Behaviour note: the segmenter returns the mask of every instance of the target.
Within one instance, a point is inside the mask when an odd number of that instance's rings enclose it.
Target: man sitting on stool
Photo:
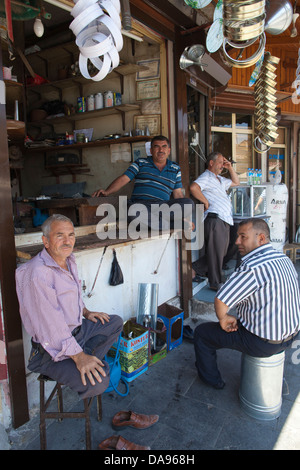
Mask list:
[[[194,343],[196,359],[196,365],[199,376],[204,382],[218,389],[223,388],[225,384],[217,367],[216,349],[226,348],[240,351],[254,357],[268,357],[283,351],[290,346],[300,329],[300,302],[298,276],[291,260],[282,253],[274,250],[270,242],[270,234],[268,225],[264,220],[252,218],[244,221],[239,224],[236,243],[242,258],[240,265],[216,294],[215,303],[215,309],[219,322],[209,322],[201,324],[196,328],[194,335]],[[237,317],[228,314],[229,309],[236,307]]]
[[[123,326],[123,320],[118,315],[111,315],[101,312],[90,312],[83,303],[75,258],[72,253],[75,242],[75,234],[73,224],[67,217],[55,214],[47,219],[42,225],[44,249],[31,260],[19,267],[16,272],[16,285],[20,308],[20,314],[26,331],[32,336],[32,348],[28,365],[29,370],[48,376],[53,380],[68,386],[79,394],[82,399],[102,394],[109,385],[109,366],[103,359],[105,355],[121,333]]]

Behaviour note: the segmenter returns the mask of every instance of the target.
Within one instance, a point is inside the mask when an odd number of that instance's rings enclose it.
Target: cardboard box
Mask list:
[[[124,337],[121,337],[119,350],[120,354],[121,376],[122,374],[123,379],[129,382],[133,380],[143,373],[148,369],[148,354],[149,332],[146,328],[131,321],[127,321],[123,326]],[[133,331],[133,337],[128,339],[128,335]],[[112,347],[116,349],[116,342]]]
[[[151,366],[167,356],[167,347],[166,345],[163,349],[158,352],[156,352],[152,354],[150,354],[149,359],[149,366]]]
[[[151,342],[149,338],[149,366],[150,366],[156,363],[160,360],[166,357],[167,353],[167,343],[166,334],[167,330],[164,324],[163,320],[158,318],[156,325],[156,330],[154,330],[150,328],[149,331],[149,335],[151,335],[151,332],[156,334],[157,346],[159,341],[160,343],[160,347],[162,342],[165,342],[165,344],[160,350],[156,352],[152,352],[151,349]]]
[[[158,307],[158,313],[157,317],[162,319],[166,328],[167,351],[174,349],[182,343],[184,313],[180,309],[174,306],[164,303]]]
[[[167,330],[162,319],[158,319],[156,328],[155,330],[150,327],[147,327],[149,333],[148,350],[149,366],[150,366],[156,363],[160,360],[166,357],[167,353],[166,332]],[[155,352],[151,352],[151,334],[152,334],[155,333],[158,341],[159,339],[160,341],[160,346],[163,341],[165,344],[159,351]],[[136,323],[136,318],[131,318],[132,323]],[[136,324],[140,326],[142,325]],[[145,328],[144,326],[141,327]]]

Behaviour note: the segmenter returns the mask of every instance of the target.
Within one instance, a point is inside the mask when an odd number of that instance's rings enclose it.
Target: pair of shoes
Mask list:
[[[184,325],[183,328],[183,336],[184,338],[189,340],[192,341],[194,340],[194,333],[190,326],[188,325]]]
[[[200,276],[201,275],[196,275],[192,278],[192,282],[196,282],[199,283],[205,280],[205,278]]]
[[[222,283],[220,283],[216,286],[214,286],[210,285],[209,287],[210,289],[215,291],[219,291],[224,284]]]
[[[205,383],[205,384],[218,390],[220,390],[224,388],[226,384],[221,378],[217,383],[213,384],[207,381],[202,375],[199,371],[198,366],[197,368],[197,364],[195,361],[195,366],[197,370],[198,374],[199,377],[201,381]]]
[[[221,378],[220,381],[215,384],[213,384],[204,379],[198,371],[199,378],[207,385],[214,388],[215,389],[220,390],[224,388],[225,387],[225,383]]]
[[[141,446],[132,442],[128,441],[128,440],[121,436],[114,435],[106,439],[99,444],[99,449],[102,450],[150,450],[150,447],[146,446]]]
[[[112,427],[116,430],[123,428],[128,426],[137,429],[146,429],[150,427],[156,423],[159,419],[159,415],[148,415],[138,414],[132,411],[119,411],[113,418],[112,423]]]

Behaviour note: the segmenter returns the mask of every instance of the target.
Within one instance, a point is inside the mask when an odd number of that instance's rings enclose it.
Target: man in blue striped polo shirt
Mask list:
[[[150,212],[154,204],[158,207],[164,203],[171,207],[174,203],[178,204],[182,210],[181,212],[187,219],[191,220],[191,215],[193,204],[191,199],[183,197],[180,165],[168,159],[171,152],[170,144],[167,137],[160,135],[154,137],[151,142],[151,156],[147,158],[140,158],[131,164],[124,174],[115,179],[106,190],[100,189],[91,196],[108,196],[117,192],[135,178],[135,182],[129,205],[129,207],[138,203],[142,204],[145,209],[146,216],[145,223],[150,225]],[[162,222],[160,218],[159,227],[153,228],[162,228]]]
[[[261,219],[252,218],[244,221],[239,224],[236,243],[242,258],[241,264],[217,293],[215,299],[215,309],[219,322],[209,322],[201,324],[196,328],[194,335],[194,344],[198,374],[203,381],[217,389],[223,388],[225,384],[218,369],[217,363],[216,350],[223,348],[234,349],[255,357],[269,357],[284,350],[290,346],[300,329],[300,302],[298,276],[293,264],[287,256],[275,250],[270,243],[270,232],[267,223]],[[236,308],[236,316],[228,313],[232,308]]]

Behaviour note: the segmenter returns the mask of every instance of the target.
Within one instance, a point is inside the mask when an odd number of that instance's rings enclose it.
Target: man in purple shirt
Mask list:
[[[29,370],[46,375],[78,392],[81,399],[102,394],[109,385],[109,366],[103,358],[122,331],[123,323],[121,317],[100,312],[91,312],[84,305],[81,294],[81,284],[79,279],[74,255],[72,253],[75,242],[75,236],[73,224],[66,216],[56,214],[48,218],[42,226],[44,249],[31,260],[20,266],[16,271],[16,284],[21,316],[25,329],[32,338],[32,348],[28,365]]]

